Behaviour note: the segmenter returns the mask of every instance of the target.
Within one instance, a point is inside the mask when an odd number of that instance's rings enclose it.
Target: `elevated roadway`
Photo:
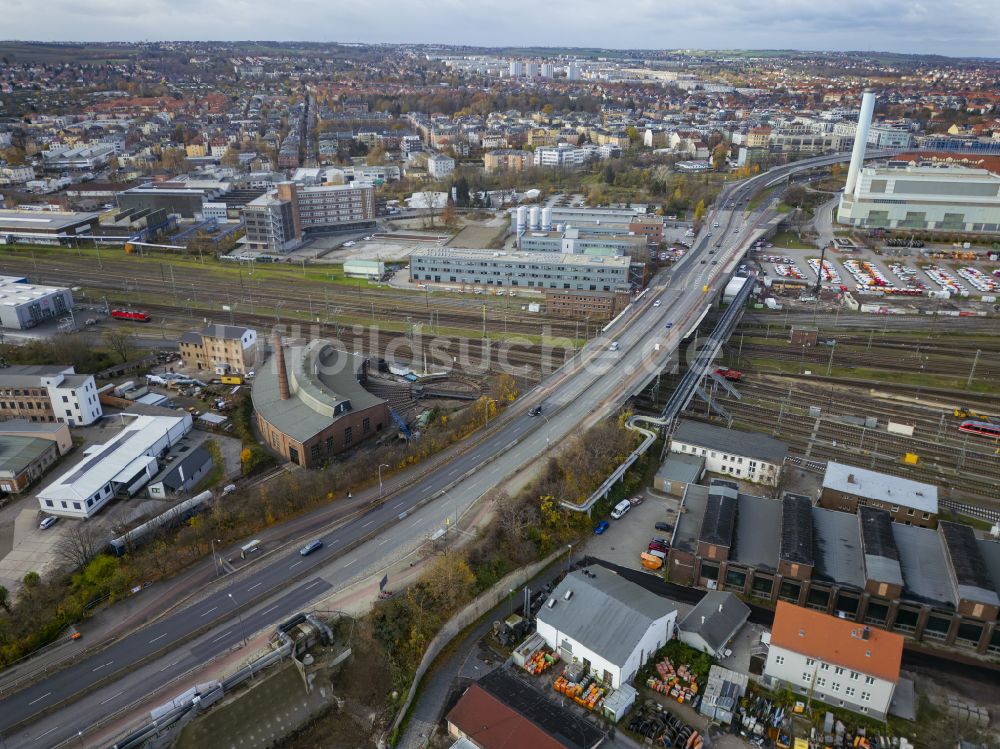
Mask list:
[[[322,549],[304,558],[295,548],[275,554],[230,579],[224,579],[185,608],[136,631],[101,650],[0,700],[0,732],[9,748],[55,746],[81,737],[99,716],[123,709],[199,664],[238,645],[244,633],[263,629],[355,580],[355,571],[373,567],[393,549],[427,536],[472,506],[484,493],[533,464],[545,452],[612,413],[661,371],[677,350],[693,319],[701,315],[713,294],[720,292],[750,245],[753,231],[767,215],[766,207],[747,212],[748,201],[776,179],[849,159],[846,153],[789,164],[724,189],[704,229],[687,254],[666,273],[658,275],[628,316],[624,317],[513,406],[468,450],[392,495],[360,517],[335,527],[318,527],[312,535],[324,541]],[[527,418],[526,411],[537,403],[543,406],[543,418]]]

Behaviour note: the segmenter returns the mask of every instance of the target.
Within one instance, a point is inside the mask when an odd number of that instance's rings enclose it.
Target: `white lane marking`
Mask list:
[[[351,561],[346,563],[344,566],[345,567],[352,565],[356,560],[355,558],[355,560],[351,560]]]
[[[154,642],[167,636],[168,634],[169,633],[164,633],[154,638],[149,641],[150,644]]]
[[[56,726],[44,732],[35,738],[34,741],[37,741],[41,739],[45,736],[51,733],[59,728],[60,727]]]
[[[263,582],[259,582],[249,587],[247,590],[248,592],[263,584],[261,583]]]
[[[28,703],[30,705],[32,705],[46,698],[51,695],[51,692],[49,692],[45,694]]]
[[[297,566],[303,562],[305,560],[300,560],[290,565],[290,569],[291,569]]]
[[[222,634],[212,640],[212,642],[216,642],[224,638],[232,633],[232,629]]]
[[[160,669],[160,672],[162,672],[177,665],[179,662],[179,660],[171,663],[167,665]]]
[[[278,606],[277,604],[276,604],[271,607],[265,610],[260,612],[260,614],[265,614],[279,607]]]
[[[305,586],[306,589],[322,583],[324,581],[320,580],[317,580]]]
[[[123,690],[100,702],[101,706],[111,701],[124,694],[125,690]]]
[[[212,612],[218,608],[219,607],[215,606],[210,609],[206,611],[202,614],[199,616],[203,617],[207,615]]]
[[[405,503],[403,500],[395,505],[393,509],[397,509],[403,506]]]
[[[92,669],[93,673],[97,671],[113,664],[113,661],[111,661],[106,663]]]
[[[361,527],[366,528],[374,523],[376,521],[373,519],[366,523]]]

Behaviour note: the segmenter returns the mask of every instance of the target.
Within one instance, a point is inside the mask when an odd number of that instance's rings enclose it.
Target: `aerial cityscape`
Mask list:
[[[1000,746],[1000,68],[995,7],[975,2],[912,8],[888,1],[818,10],[809,3],[723,3],[711,12],[641,5],[623,19],[598,5],[454,8],[232,4],[121,9],[112,3],[9,10],[0,47],[0,747],[446,749],[741,749],[980,749]]]

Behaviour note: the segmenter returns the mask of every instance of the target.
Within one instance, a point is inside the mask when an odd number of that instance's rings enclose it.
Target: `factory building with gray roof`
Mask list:
[[[770,603],[783,600],[924,641],[965,648],[1000,658],[1000,541],[977,539],[971,527],[943,521],[935,529],[895,522],[886,510],[863,505],[853,514],[812,505],[809,497],[787,493],[779,500],[733,492],[727,481],[715,481],[709,487],[689,485],[673,534],[667,562],[671,581],[714,590],[730,591],[745,598]]]

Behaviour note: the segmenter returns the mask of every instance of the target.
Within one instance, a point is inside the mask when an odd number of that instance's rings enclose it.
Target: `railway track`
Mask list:
[[[718,401],[732,414],[735,423],[759,431],[777,434],[799,454],[811,460],[833,460],[939,485],[953,498],[969,499],[977,504],[1000,508],[996,488],[1000,480],[1000,444],[956,432],[958,420],[940,410],[914,404],[904,404],[868,398],[861,401],[851,392],[794,384],[787,389],[768,378],[765,382],[744,382],[737,386],[743,397],[740,401],[718,394]],[[834,415],[876,416],[880,427],[873,429],[837,420]],[[913,437],[887,433],[884,428],[889,419],[915,427]],[[917,465],[904,464],[901,459],[907,452],[919,455]],[[705,412],[699,403],[688,412],[701,418]],[[809,415],[809,406],[819,406],[823,413],[818,417]]]

